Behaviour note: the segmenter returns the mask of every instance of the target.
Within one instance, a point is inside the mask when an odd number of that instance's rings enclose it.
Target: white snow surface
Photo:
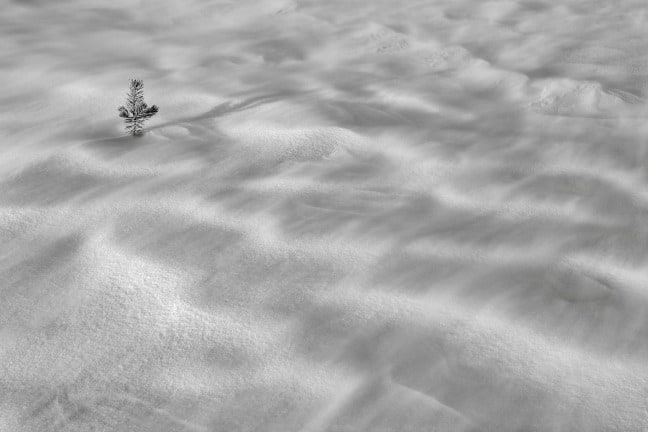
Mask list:
[[[225,1],[189,0],[0,0],[0,431],[237,432],[407,432],[647,431],[648,415],[648,13],[645,1],[559,0],[247,0]],[[142,138],[125,137],[116,108],[123,103],[129,77],[144,79],[146,102],[161,106]]]

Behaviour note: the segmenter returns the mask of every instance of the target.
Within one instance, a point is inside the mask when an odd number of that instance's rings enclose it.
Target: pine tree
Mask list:
[[[127,94],[127,99],[126,106],[121,106],[118,108],[119,116],[125,119],[125,131],[134,136],[143,134],[143,125],[144,121],[150,118],[158,112],[159,109],[155,104],[150,107],[144,102],[143,89],[143,81],[138,79],[131,79],[129,92]]]

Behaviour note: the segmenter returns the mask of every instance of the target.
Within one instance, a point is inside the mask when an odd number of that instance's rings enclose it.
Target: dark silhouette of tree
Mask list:
[[[144,102],[143,89],[143,81],[138,79],[131,79],[129,92],[127,94],[127,99],[126,106],[121,106],[118,108],[119,116],[125,119],[125,131],[134,136],[143,135],[143,125],[144,121],[150,118],[158,112],[159,108],[155,105],[149,106]]]

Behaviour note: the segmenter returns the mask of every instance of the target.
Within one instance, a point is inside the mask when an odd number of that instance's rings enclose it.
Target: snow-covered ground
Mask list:
[[[243,0],[221,1],[193,0],[0,0],[0,431],[239,432],[648,431],[648,11],[644,0],[547,0]],[[161,106],[142,138],[125,137],[117,111],[132,77],[144,79],[146,102]]]

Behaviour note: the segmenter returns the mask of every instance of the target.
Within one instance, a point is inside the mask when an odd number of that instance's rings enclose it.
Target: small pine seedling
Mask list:
[[[138,79],[131,79],[129,92],[127,94],[127,99],[126,106],[121,106],[118,108],[119,116],[125,119],[126,126],[125,127],[126,132],[134,136],[143,135],[143,125],[144,121],[150,118],[158,112],[159,109],[155,104],[150,107],[144,102],[143,89],[143,81]]]

